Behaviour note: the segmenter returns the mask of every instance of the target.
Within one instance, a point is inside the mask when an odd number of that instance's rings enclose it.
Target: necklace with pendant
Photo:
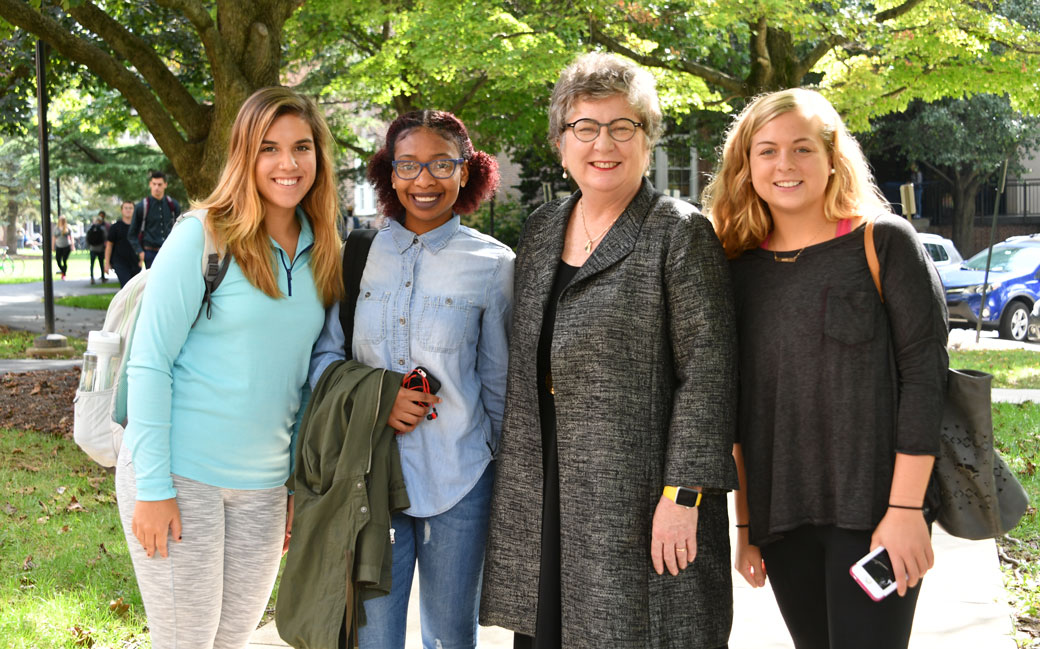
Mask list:
[[[583,199],[579,201],[579,207],[583,228],[587,237],[587,240],[583,248],[586,253],[592,253],[593,244],[607,233],[620,215],[613,218],[604,230],[594,237],[593,238],[587,226],[584,208],[584,202]]]
[[[806,248],[815,241],[818,236],[823,232],[829,222],[825,220],[823,226],[810,238],[808,242],[792,256],[778,256],[775,250],[773,252],[774,262],[792,263],[796,262],[799,257]]]

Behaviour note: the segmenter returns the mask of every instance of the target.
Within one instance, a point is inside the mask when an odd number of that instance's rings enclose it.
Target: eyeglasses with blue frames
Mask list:
[[[464,158],[446,158],[433,160],[428,162],[420,162],[412,160],[393,160],[392,164],[395,173],[401,180],[410,180],[418,178],[423,168],[427,169],[431,176],[438,179],[446,179],[453,176],[459,164],[464,163]]]
[[[636,129],[643,126],[643,122],[636,122],[627,118],[617,118],[608,123],[602,123],[590,118],[583,118],[573,122],[564,124],[564,128],[571,128],[576,138],[583,142],[592,142],[598,137],[602,128],[606,127],[609,135],[615,142],[624,142],[629,140],[636,134]]]

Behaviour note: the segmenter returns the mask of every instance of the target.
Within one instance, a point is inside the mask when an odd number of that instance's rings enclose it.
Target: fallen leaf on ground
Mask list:
[[[24,560],[22,566],[23,571],[29,571],[36,567],[36,564],[32,560],[32,555],[28,555]]]

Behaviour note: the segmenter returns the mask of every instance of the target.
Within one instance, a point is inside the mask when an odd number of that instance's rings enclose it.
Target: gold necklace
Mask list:
[[[603,231],[595,237],[592,237],[588,229],[584,209],[584,202],[583,199],[579,201],[579,209],[584,230],[587,237],[587,241],[584,246],[584,250],[587,254],[592,252],[592,247],[595,242],[606,234],[620,215],[614,217]]]
[[[792,256],[779,257],[774,249],[773,253],[775,262],[793,263],[797,261],[801,254],[824,230],[829,222],[825,220],[823,225],[813,236],[807,243]]]

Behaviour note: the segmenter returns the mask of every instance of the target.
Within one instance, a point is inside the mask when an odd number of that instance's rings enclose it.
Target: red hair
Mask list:
[[[468,214],[476,210],[482,201],[493,197],[499,185],[498,161],[487,153],[475,150],[463,123],[451,112],[432,110],[410,112],[400,116],[388,127],[384,145],[368,162],[367,177],[374,187],[383,215],[396,220],[403,219],[405,210],[392,186],[394,151],[396,143],[413,129],[426,128],[456,145],[462,158],[468,163],[468,180],[465,186],[461,187],[452,211],[459,214]]]

